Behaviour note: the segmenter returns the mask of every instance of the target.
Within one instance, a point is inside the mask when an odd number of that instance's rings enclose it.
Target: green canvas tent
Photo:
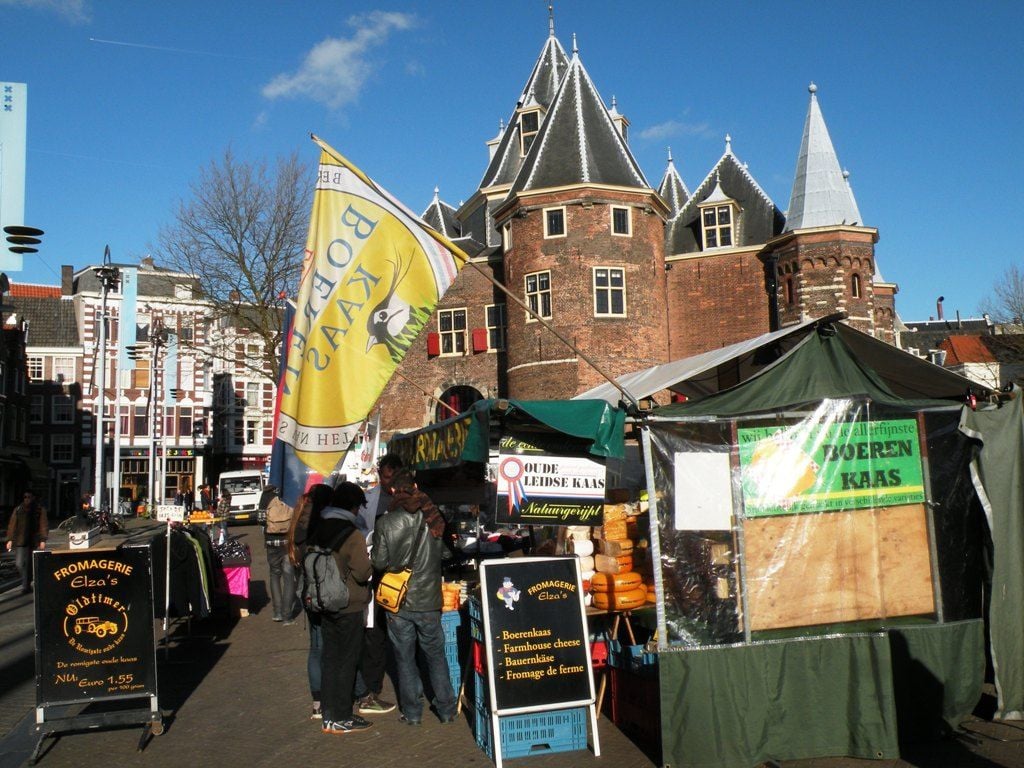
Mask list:
[[[1001,509],[989,518],[997,560],[992,589],[1009,589],[1009,599],[991,602],[992,627],[1002,712],[1009,717],[1020,713],[1024,626],[1021,622],[1022,573],[1020,516],[1024,433],[1019,416],[1003,407],[997,420],[980,410],[966,417],[977,433],[957,430],[968,389],[987,395],[968,380],[858,332],[830,317],[778,332],[714,353],[652,369],[618,380],[639,399],[669,389],[692,399],[654,409],[642,419],[658,591],[663,754],[665,764],[706,768],[829,755],[896,758],[902,742],[956,726],[980,698],[985,662],[982,594],[988,506]],[[783,500],[772,506],[750,489],[753,465],[773,452],[801,469],[810,487],[782,492]],[[836,584],[848,567],[860,568],[857,589],[832,594],[819,585]],[[985,479],[985,439],[1000,460],[1018,468],[1012,482],[991,462]],[[881,601],[882,608],[863,621],[850,600],[856,594]],[[917,467],[920,478],[902,487],[871,488],[892,479]],[[980,499],[971,483],[971,461],[977,477],[1001,486]],[[800,579],[776,589],[772,576],[796,573],[785,558],[800,563]],[[762,471],[757,493],[770,494],[781,473]],[[914,593],[882,577],[887,570],[922,587]],[[806,553],[828,550],[835,561],[817,568]],[[830,531],[827,546],[813,546],[821,531]],[[884,528],[891,511],[900,513],[894,529]],[[818,613],[800,614],[805,597]],[[875,554],[862,563],[865,541]],[[914,438],[889,439],[900,429]],[[858,620],[837,621],[844,610]],[[826,480],[831,459],[839,470]],[[829,613],[829,600],[844,604]]]

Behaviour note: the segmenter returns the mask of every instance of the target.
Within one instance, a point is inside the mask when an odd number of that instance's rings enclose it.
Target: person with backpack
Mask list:
[[[311,537],[319,524],[321,513],[330,503],[333,491],[330,486],[320,483],[312,486],[297,500],[293,517],[287,538],[289,560],[301,581],[302,575],[302,561]],[[312,711],[309,719],[322,721],[321,687],[322,635],[320,614],[305,610],[309,636],[309,649],[307,655],[307,671],[309,687],[312,699]]]
[[[269,570],[269,587],[273,613],[272,620],[289,625],[293,623],[296,614],[295,599],[294,572],[288,556],[288,534],[294,511],[280,498],[277,488],[273,485],[267,485],[262,494],[259,503],[259,510],[265,514],[264,527],[264,540]]]
[[[373,724],[353,712],[353,688],[363,640],[363,616],[370,599],[369,583],[372,573],[365,537],[357,528],[359,510],[367,501],[360,486],[350,482],[342,482],[334,489],[329,506],[322,510],[318,524],[309,539],[302,560],[302,574],[300,578],[300,596],[306,610],[320,615],[322,639],[321,662],[322,732],[326,734],[343,734],[369,729]]]

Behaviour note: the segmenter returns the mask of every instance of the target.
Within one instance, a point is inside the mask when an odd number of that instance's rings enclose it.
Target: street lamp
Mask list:
[[[101,284],[101,310],[98,348],[96,357],[99,369],[96,377],[97,393],[97,422],[95,436],[96,463],[94,485],[95,492],[94,505],[99,501],[98,505],[101,509],[108,508],[104,485],[105,473],[105,436],[104,427],[106,400],[107,336],[107,293],[117,285],[120,275],[119,270],[111,265],[110,249],[108,244],[104,250],[103,266],[96,269],[95,273]]]

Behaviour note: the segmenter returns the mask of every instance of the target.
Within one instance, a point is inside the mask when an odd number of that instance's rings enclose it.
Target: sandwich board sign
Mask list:
[[[595,756],[600,754],[595,705],[595,694],[579,559],[574,557],[526,557],[487,561],[480,563],[481,600],[484,642],[487,659],[487,682],[490,696],[495,765],[501,766],[500,716],[525,714],[587,706],[590,712]]]

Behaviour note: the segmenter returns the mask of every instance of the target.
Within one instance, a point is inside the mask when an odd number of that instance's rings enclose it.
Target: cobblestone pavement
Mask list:
[[[376,718],[375,727],[366,732],[335,737],[321,735],[317,722],[308,719],[310,705],[305,672],[308,636],[302,619],[289,627],[271,621],[266,588],[266,563],[256,527],[231,528],[253,545],[251,616],[202,621],[175,627],[166,646],[160,624],[156,624],[159,699],[166,725],[165,734],[152,738],[142,753],[137,753],[141,727],[99,730],[49,740],[39,763],[46,768],[107,768],[131,764],[153,768],[215,765],[219,768],[254,768],[321,764],[325,759],[375,768],[427,768],[494,764],[475,744],[467,708],[455,724],[443,725],[428,716],[420,729],[400,725],[397,712]],[[32,601],[15,589],[0,593],[0,768],[22,766],[36,744],[32,729],[34,698],[34,642]],[[1024,724],[1004,724],[977,718],[966,725],[977,737],[929,745],[899,761],[874,761],[831,758],[783,762],[779,768],[1024,768]],[[602,757],[595,757],[590,750],[519,758],[511,763],[518,768],[556,768],[582,766],[644,767],[657,764],[603,716],[599,722]],[[151,536],[159,527],[152,524],[143,535],[135,522],[137,536]],[[389,681],[384,697],[395,699]]]

